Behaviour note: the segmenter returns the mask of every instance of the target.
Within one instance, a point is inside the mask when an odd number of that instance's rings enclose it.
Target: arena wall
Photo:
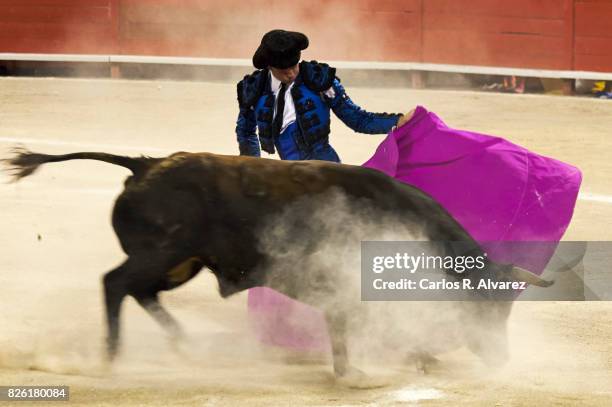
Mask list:
[[[423,2],[423,61],[434,63],[568,70],[572,69],[572,36],[573,4],[572,0],[428,0]]]
[[[612,0],[576,0],[575,5],[574,64],[574,69],[578,70],[599,71],[612,71]]]
[[[0,0],[0,52],[49,53],[106,54],[116,51],[119,43],[119,39],[117,27],[119,0]]]
[[[303,56],[310,59],[358,61],[396,61],[564,70],[584,70],[612,72],[612,0],[294,0],[86,0],[0,0],[0,52],[146,55],[233,58],[249,58],[259,42],[262,33],[277,27],[287,27],[306,32],[311,39],[311,46]]]

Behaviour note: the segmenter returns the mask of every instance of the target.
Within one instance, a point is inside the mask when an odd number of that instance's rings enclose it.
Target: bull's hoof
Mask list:
[[[479,336],[475,338],[468,338],[467,344],[469,349],[481,359],[481,360],[487,367],[497,369],[503,367],[509,360],[508,342],[505,331],[496,331],[489,328],[488,332],[481,332]]]
[[[509,356],[507,352],[500,352],[498,353],[484,353],[479,355],[483,363],[488,367],[492,369],[501,369],[507,364],[509,360]]]
[[[112,362],[107,359],[109,358],[104,358],[99,365],[95,367],[91,373],[93,376],[98,377],[107,377],[112,375],[113,371],[113,366]]]
[[[435,366],[440,362],[439,360],[428,353],[424,352],[419,352],[407,356],[407,360],[414,363],[416,367],[417,372],[422,374],[426,374],[430,373]]]
[[[168,343],[171,350],[174,355],[178,358],[186,362],[191,360],[188,350],[188,346],[187,341],[184,336],[173,336],[168,338]]]
[[[348,366],[342,375],[336,373],[337,383],[345,387],[356,389],[370,389],[383,387],[388,384],[382,381],[383,380],[373,378],[361,370],[353,367]]]
[[[106,345],[105,363],[112,364],[114,360],[116,360],[117,357],[119,352],[119,346],[117,342],[113,341],[107,340]]]

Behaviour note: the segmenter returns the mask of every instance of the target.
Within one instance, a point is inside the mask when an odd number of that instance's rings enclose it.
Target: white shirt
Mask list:
[[[285,92],[285,102],[283,116],[283,122],[280,133],[281,133],[292,123],[296,121],[296,114],[294,102],[290,92],[295,82],[292,82],[287,88]],[[277,102],[276,103],[281,86],[281,81],[276,78],[275,76],[270,73],[271,79],[271,89],[274,94],[275,98],[274,117],[276,117]]]
[[[287,88],[285,92],[285,103],[283,115],[283,122],[280,133],[281,133],[292,123],[296,121],[296,112],[294,102],[290,92],[295,83],[296,82],[292,82]],[[270,73],[271,79],[271,89],[274,94],[275,98],[274,117],[276,117],[276,110],[277,106],[276,102],[281,86],[281,81],[276,78],[272,73]],[[333,99],[335,96],[335,92],[332,86],[324,93],[328,98]]]

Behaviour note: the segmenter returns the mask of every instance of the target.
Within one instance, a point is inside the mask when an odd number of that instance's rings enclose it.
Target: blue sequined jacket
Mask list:
[[[337,154],[329,144],[330,122],[330,110],[348,126],[356,132],[372,134],[383,134],[389,132],[399,119],[400,114],[370,113],[360,108],[349,98],[339,80],[335,75],[335,69],[325,64],[314,61],[302,61],[300,65],[300,71],[290,92],[296,109],[296,123],[292,136],[299,152],[299,157],[293,159],[315,159],[333,161],[339,161]],[[237,138],[241,155],[259,156],[262,149],[271,154],[275,153],[275,148],[283,148],[274,138],[272,131],[275,97],[271,89],[269,71],[264,69],[256,71],[238,83],[238,92],[239,112],[236,129]],[[335,95],[332,99],[323,93],[332,87]],[[279,151],[282,159],[284,151]]]

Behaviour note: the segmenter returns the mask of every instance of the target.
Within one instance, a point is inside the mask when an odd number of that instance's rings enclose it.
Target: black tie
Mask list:
[[[286,83],[281,83],[281,87],[278,94],[277,98],[276,111],[276,115],[274,118],[273,127],[274,135],[275,137],[279,136],[282,128],[284,112],[285,98],[285,94],[287,87]]]

